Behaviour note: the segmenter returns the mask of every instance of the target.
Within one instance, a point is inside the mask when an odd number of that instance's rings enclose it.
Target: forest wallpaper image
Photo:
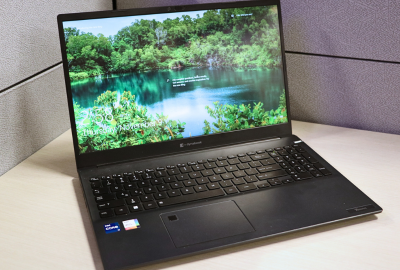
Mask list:
[[[263,7],[239,8],[193,12],[167,17],[132,17],[131,22],[115,30],[115,34],[105,35],[106,29],[102,28],[74,26],[73,22],[64,25],[69,73],[73,94],[75,118],[78,136],[80,154],[84,153],[202,135],[211,134],[284,123],[288,121],[283,79],[277,6]]]

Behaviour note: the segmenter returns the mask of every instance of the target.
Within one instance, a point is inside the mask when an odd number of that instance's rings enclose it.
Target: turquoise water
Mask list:
[[[96,98],[107,90],[119,92],[130,91],[136,98],[137,103],[147,107],[150,114],[161,113],[168,116],[170,120],[179,120],[187,123],[183,137],[201,135],[205,119],[211,123],[214,119],[209,116],[205,107],[207,105],[214,108],[213,102],[218,101],[223,104],[250,104],[263,102],[266,110],[276,109],[279,104],[279,97],[284,86],[282,70],[278,68],[270,69],[263,68],[249,69],[225,68],[203,68],[185,68],[177,70],[159,70],[147,72],[138,72],[114,76],[88,79],[77,83],[73,83],[72,87],[73,99],[83,107],[88,108],[92,107]]]

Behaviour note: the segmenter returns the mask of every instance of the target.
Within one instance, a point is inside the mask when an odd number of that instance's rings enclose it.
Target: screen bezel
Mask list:
[[[127,10],[118,10],[68,14],[61,14],[57,16],[62,55],[64,74],[67,93],[71,127],[77,168],[89,167],[149,158],[206,149],[247,142],[251,141],[264,140],[271,138],[292,135],[291,119],[288,92],[288,88],[285,55],[282,26],[281,9],[279,0],[267,0],[265,1],[249,1],[226,3],[214,3],[173,7],[168,6]],[[281,40],[282,64],[284,80],[288,122],[271,126],[260,127],[243,130],[199,136],[155,143],[127,147],[81,154],[79,152],[78,141],[73,106],[73,102],[69,74],[63,28],[63,22],[68,21],[139,15],[161,13],[168,13],[188,11],[245,7],[256,6],[267,6],[269,5],[277,5],[278,11],[279,28]],[[189,144],[202,141],[200,143],[185,147],[181,147],[181,144]]]

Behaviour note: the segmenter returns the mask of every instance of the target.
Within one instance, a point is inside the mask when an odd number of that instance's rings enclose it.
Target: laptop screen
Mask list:
[[[63,22],[64,33],[75,120],[80,154],[198,136],[249,129],[288,122],[287,113],[277,6],[258,6],[252,7],[193,11],[69,21]]]

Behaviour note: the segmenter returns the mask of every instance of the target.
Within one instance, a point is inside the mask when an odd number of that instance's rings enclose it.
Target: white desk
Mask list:
[[[306,230],[204,254],[144,267],[138,269],[189,269],[193,270],[216,269],[392,269],[400,269],[400,179],[398,170],[400,166],[400,136],[313,124],[294,121],[293,132],[301,138],[383,208],[383,213]],[[103,269],[75,168],[71,134],[67,131],[59,137],[7,173],[0,177],[0,269],[8,270],[15,269]]]

